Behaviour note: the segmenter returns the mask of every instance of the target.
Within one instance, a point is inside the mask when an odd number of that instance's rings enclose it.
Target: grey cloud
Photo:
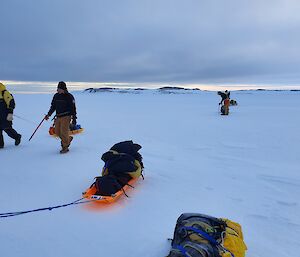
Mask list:
[[[258,83],[263,81],[288,83],[287,76],[292,76],[296,82],[300,67],[299,34],[300,19],[298,14],[300,6],[299,1],[285,0],[250,1],[238,0],[209,1],[189,0],[182,1],[176,0],[89,0],[85,1],[33,0],[22,1],[22,0],[1,1],[0,29],[2,37],[0,41],[0,79],[19,80],[45,80],[54,81],[63,79],[70,81],[124,81],[187,82],[210,83],[226,81],[238,81]]]

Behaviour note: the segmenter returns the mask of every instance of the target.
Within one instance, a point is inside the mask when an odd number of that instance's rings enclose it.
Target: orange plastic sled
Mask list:
[[[79,134],[83,132],[85,130],[82,128],[75,130],[70,130],[69,134],[70,136],[73,135]],[[55,129],[54,127],[50,127],[49,130],[49,135],[54,136],[52,137],[57,137],[57,135],[55,133]]]
[[[94,184],[84,192],[82,194],[83,198],[90,199],[88,200],[93,200],[97,203],[111,204],[118,200],[123,194],[124,196],[124,190],[125,192],[129,189],[131,189],[131,187],[127,185],[124,186],[123,189],[118,191],[114,194],[110,196],[106,196],[98,195],[95,194],[97,190],[95,184]],[[132,179],[127,183],[130,185],[131,185],[135,184],[138,179]]]

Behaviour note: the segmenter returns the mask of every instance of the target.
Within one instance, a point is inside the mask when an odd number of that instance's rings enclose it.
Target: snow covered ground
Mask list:
[[[12,140],[5,135],[5,148],[0,151],[1,172],[0,189],[0,212],[19,211],[68,203],[81,198],[81,194],[92,182],[94,177],[100,174],[102,166],[101,155],[117,142],[131,139],[142,146],[145,168],[145,181],[140,180],[135,189],[128,192],[130,198],[124,197],[112,206],[99,208],[88,205],[80,205],[0,219],[0,257],[64,257],[68,256],[153,257],[166,256],[170,248],[167,238],[172,237],[177,217],[183,212],[197,212],[231,219],[241,223],[248,248],[247,257],[298,257],[300,244],[300,175],[299,160],[300,92],[282,91],[248,91],[232,92],[232,96],[240,105],[230,108],[230,116],[220,116],[218,112],[219,96],[214,92],[186,91],[176,94],[160,93],[154,90],[129,93],[74,93],[77,103],[79,123],[85,128],[85,132],[74,139],[69,154],[59,155],[59,141],[47,135],[50,122],[45,122],[32,140],[28,142],[30,136],[49,108],[52,94],[15,94],[17,106],[15,114],[23,119],[15,117],[14,126],[24,137],[20,146],[15,147]]]

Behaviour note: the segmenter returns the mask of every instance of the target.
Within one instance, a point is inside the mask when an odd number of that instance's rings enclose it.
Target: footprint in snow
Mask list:
[[[282,177],[267,175],[260,175],[259,177],[260,179],[271,183],[285,185],[291,186],[300,187],[300,180],[287,178],[286,177]]]
[[[288,207],[298,206],[297,205],[297,203],[295,202],[291,202],[281,201],[277,201],[277,204],[282,205]]]

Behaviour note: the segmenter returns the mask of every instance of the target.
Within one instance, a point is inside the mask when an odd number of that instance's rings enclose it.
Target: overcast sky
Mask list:
[[[0,0],[0,30],[1,34],[0,45],[0,80],[65,81],[164,82],[203,83],[265,83],[300,84],[300,0],[294,0],[166,0],[14,0]]]

